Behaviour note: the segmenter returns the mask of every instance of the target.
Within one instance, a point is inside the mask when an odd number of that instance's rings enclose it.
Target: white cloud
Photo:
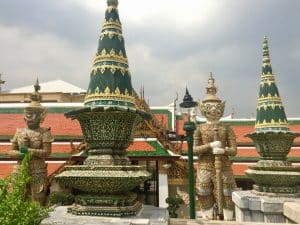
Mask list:
[[[31,31],[18,28],[1,26],[0,24],[0,56],[2,63],[2,71],[6,76],[2,78],[7,80],[6,88],[10,88],[20,86],[34,82],[34,81],[38,75],[41,80],[50,80],[59,78],[63,78],[64,80],[78,84],[81,82],[87,84],[89,70],[92,61],[89,49],[81,50],[83,49],[78,49],[67,41],[60,38],[50,33],[39,34]]]
[[[261,40],[265,33],[269,35],[272,64],[277,77],[280,92],[285,99],[284,103],[289,112],[299,112],[300,103],[296,98],[299,94],[298,82],[299,40],[299,29],[295,29],[300,14],[296,12],[298,2],[294,1],[284,2],[276,0],[255,0],[249,1],[221,0],[155,0],[151,1],[141,0],[119,0],[119,9],[132,76],[133,86],[138,90],[141,85],[145,85],[145,91],[152,105],[165,105],[173,101],[177,91],[181,101],[186,84],[195,99],[204,97],[208,73],[212,71],[215,75],[220,97],[227,101],[227,109],[235,108],[239,115],[248,115],[254,111],[257,97],[261,62]],[[37,4],[32,0],[27,0],[25,5],[21,0],[19,8],[14,7],[18,0],[0,1],[0,49],[1,65],[0,72],[7,75],[2,78],[8,80],[5,87],[10,88],[32,83],[38,73],[41,80],[63,79],[85,89],[89,80],[90,69],[106,8],[106,0],[54,0],[48,5],[43,3]],[[27,5],[31,10],[23,10]]]
[[[211,23],[214,19],[219,17],[220,11],[224,5],[221,1],[191,0],[184,1],[180,0],[154,0],[150,1],[134,0],[120,0],[118,8],[120,13],[121,20],[125,23],[133,23],[138,25],[142,25],[146,23],[155,23],[159,25],[160,23],[164,24],[168,23],[172,26],[176,25],[176,29],[184,29],[187,27],[194,26],[201,27]],[[94,13],[102,13],[106,8],[106,1],[92,0],[67,0],[85,8]],[[126,20],[122,20],[123,15],[126,15]]]

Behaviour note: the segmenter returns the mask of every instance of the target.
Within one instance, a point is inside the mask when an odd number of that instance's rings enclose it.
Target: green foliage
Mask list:
[[[51,205],[56,204],[67,205],[71,205],[74,201],[74,195],[70,193],[56,192],[52,192],[49,197],[49,202]]]
[[[39,204],[30,200],[26,199],[25,190],[26,192],[26,185],[30,182],[29,167],[29,163],[31,158],[31,154],[26,154],[22,161],[22,165],[19,167],[17,172],[12,174],[11,176],[4,180],[1,180],[0,185],[0,225],[39,225],[42,219],[48,216],[49,209],[41,207]]]
[[[184,204],[183,203],[182,197],[181,199],[178,195],[166,198],[166,202],[169,206],[168,205],[167,209],[171,218],[177,218],[178,216],[176,212],[176,211],[179,207],[180,204]]]

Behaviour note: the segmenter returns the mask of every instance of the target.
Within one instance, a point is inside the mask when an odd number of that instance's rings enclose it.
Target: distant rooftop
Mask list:
[[[40,92],[43,93],[63,92],[64,93],[84,93],[87,91],[67,82],[60,80],[54,80],[52,81],[40,83],[41,88]],[[31,85],[22,87],[9,90],[7,93],[32,93],[34,90],[33,84]]]

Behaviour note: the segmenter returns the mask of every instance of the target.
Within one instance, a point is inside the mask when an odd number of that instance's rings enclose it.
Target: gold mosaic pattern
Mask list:
[[[127,90],[126,88],[125,93],[125,94],[120,93],[118,86],[114,92],[111,92],[108,86],[104,91],[105,92],[99,92],[99,88],[97,91],[97,87],[94,93],[91,93],[91,90],[88,90],[88,93],[86,94],[84,102],[87,103],[92,101],[103,100],[117,101],[124,102],[135,103],[135,100],[133,96],[131,96]]]
[[[128,59],[126,58],[121,50],[117,53],[116,52],[113,48],[110,52],[107,52],[104,48],[101,53],[102,54],[96,54],[96,56],[94,60],[94,65],[95,67],[93,69],[97,68],[96,64],[100,62],[104,62],[111,61],[117,63],[121,63],[126,65],[124,66],[128,68]],[[110,67],[112,68],[116,68],[120,69],[123,75],[125,74],[125,68],[123,67]],[[108,67],[102,67],[105,68],[110,68]],[[111,66],[109,65],[104,65],[107,66]],[[123,70],[124,72],[124,73],[122,72]],[[101,70],[100,71],[101,73]]]

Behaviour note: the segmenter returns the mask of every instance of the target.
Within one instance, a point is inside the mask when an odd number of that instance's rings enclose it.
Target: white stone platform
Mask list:
[[[232,195],[232,199],[235,204],[236,221],[241,222],[249,221],[254,222],[280,223],[285,223],[292,222],[286,216],[284,212],[284,204],[288,202],[293,202],[300,203],[300,197],[284,197],[279,195],[277,196],[275,195],[271,196],[259,195],[250,191],[235,191]]]
[[[98,224],[105,225],[167,225],[169,217],[168,212],[165,208],[160,208],[149,205],[143,205],[142,209],[137,216],[133,217],[124,217],[120,218],[116,217],[107,217],[85,216],[77,216],[67,212],[67,206],[60,206],[55,208],[53,212],[50,213],[50,217],[43,220],[40,225],[100,225]]]

